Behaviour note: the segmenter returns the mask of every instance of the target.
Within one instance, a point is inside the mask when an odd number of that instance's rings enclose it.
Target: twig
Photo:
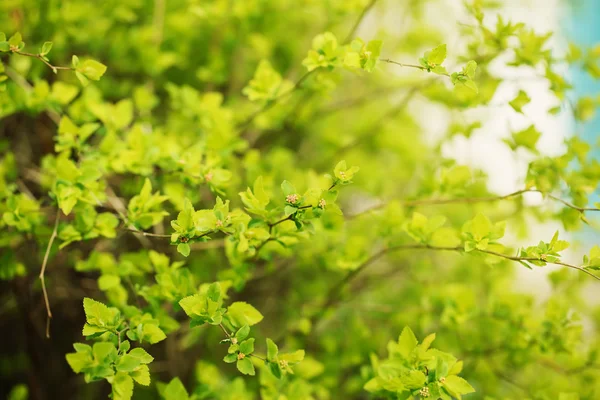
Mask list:
[[[547,194],[540,190],[536,189],[524,189],[504,195],[496,196],[465,198],[429,199],[424,199],[407,201],[401,202],[406,207],[426,205],[438,205],[467,203],[468,204],[484,202],[491,202],[508,199],[514,197],[519,196],[525,193],[539,193],[563,204],[566,206],[582,213],[589,211],[600,211],[600,208],[582,207],[574,205],[558,197],[551,194]],[[386,206],[386,203],[379,203],[355,214],[346,216],[348,219],[352,219],[373,211],[380,209]]]
[[[130,327],[126,326],[120,331],[117,331],[118,341],[118,346],[117,350],[120,351],[121,346],[122,342],[121,334],[127,331],[129,328]]]
[[[40,54],[36,54],[15,50],[11,51],[15,54],[39,59],[40,60],[50,68],[52,69],[55,74],[59,70],[75,70],[75,68],[73,67],[69,67],[57,66],[53,65],[44,59],[42,55]]]
[[[231,335],[225,328],[221,322],[219,325],[219,326],[227,337],[229,339],[231,339],[232,336]]]
[[[375,4],[377,0],[371,0],[367,5],[360,13],[358,18],[347,35],[343,43],[345,44],[350,42],[361,24],[363,20],[368,13]]]
[[[403,67],[412,68],[422,70],[426,70],[426,68],[422,66],[413,64],[407,64],[398,62],[388,59],[381,59],[378,61],[394,64]]]
[[[46,287],[45,282],[45,273],[50,252],[52,246],[55,239],[57,235],[57,231],[60,218],[60,210],[57,210],[53,231],[49,240],[39,275],[39,279],[40,279],[47,313],[46,336],[48,339],[50,336],[50,321],[52,317],[52,314]]]
[[[32,91],[33,87],[27,80],[11,67],[5,64],[5,72],[8,77],[26,92],[28,93]],[[56,112],[52,110],[48,109],[46,113],[50,118],[54,122],[58,125],[60,121],[60,115]]]
[[[269,110],[281,100],[286,97],[292,94],[295,90],[299,89],[303,82],[314,73],[318,70],[318,68],[307,72],[301,76],[291,89],[284,93],[283,93],[267,102],[260,108],[253,113],[245,120],[237,126],[242,131],[246,129],[259,115]]]
[[[111,186],[107,184],[106,186],[106,190],[108,194],[108,201],[111,205],[118,213],[124,223],[127,225],[128,221],[126,216],[127,210],[124,204],[114,191]],[[150,242],[145,236],[153,236],[149,234],[142,234],[140,236],[136,235],[136,237],[145,248],[152,246]],[[139,231],[130,223],[128,230],[133,230],[139,233]]]
[[[156,234],[138,230],[133,228],[123,228],[123,230],[134,233],[139,234],[144,236],[153,237],[166,238],[170,238],[171,236],[172,235],[160,234]]]

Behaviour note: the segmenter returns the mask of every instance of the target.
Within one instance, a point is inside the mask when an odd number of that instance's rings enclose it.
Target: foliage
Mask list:
[[[484,111],[498,106],[495,94],[512,82],[491,67],[496,64],[533,73],[548,84],[554,103],[547,115],[570,113],[580,124],[593,119],[598,100],[590,96],[576,99],[564,68],[578,68],[600,79],[600,51],[571,45],[566,53],[551,51],[549,33],[538,33],[524,23],[505,20],[492,2],[467,1],[458,18],[443,0],[401,2],[393,5],[373,0],[331,1],[157,1],[57,2],[22,0],[0,4],[0,133],[0,233],[3,333],[2,394],[13,400],[31,398],[216,400],[399,399],[600,399],[600,365],[597,334],[600,327],[600,310],[592,298],[600,283],[600,247],[583,250],[574,233],[597,230],[599,167],[593,144],[569,135],[560,154],[548,155],[538,150],[544,130],[527,117],[536,96],[519,87],[502,106],[528,122],[497,142],[494,150],[523,160],[527,167],[512,193],[494,193],[484,170],[458,162],[446,148],[486,134]],[[461,45],[451,44],[448,30],[426,11],[438,5],[450,20],[460,20]],[[551,295],[541,298],[527,285],[515,285],[525,276],[549,282]],[[402,11],[407,22],[400,30],[384,28],[382,16]],[[429,137],[422,117],[441,120],[445,131]],[[544,223],[557,232],[531,242],[533,227]],[[364,29],[367,16],[383,23],[370,33]]]

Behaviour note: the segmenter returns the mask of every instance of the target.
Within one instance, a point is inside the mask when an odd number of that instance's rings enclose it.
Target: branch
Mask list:
[[[52,317],[52,314],[46,287],[45,282],[45,272],[51,248],[55,239],[57,235],[58,224],[60,219],[60,210],[57,210],[57,212],[53,230],[47,247],[41,268],[39,276],[41,283],[45,305],[47,313],[46,336],[48,339],[50,336],[50,321]]]
[[[363,20],[368,13],[375,4],[377,0],[371,0],[364,9],[360,13],[358,18],[347,35],[343,43],[345,44],[351,42],[352,38],[358,29]]]
[[[166,238],[170,238],[171,236],[172,235],[156,234],[138,230],[133,228],[122,228],[123,230],[134,233],[139,234],[144,236],[153,237]]]
[[[388,63],[396,65],[403,67],[410,68],[418,69],[423,71],[427,71],[427,68],[424,67],[420,65],[411,64],[407,64],[398,62],[388,59],[379,59],[379,61]],[[451,75],[447,73],[436,73],[439,75],[448,76],[446,77],[451,77]]]
[[[582,213],[589,211],[600,211],[600,208],[583,207],[579,207],[551,194],[547,194],[538,189],[524,189],[505,195],[498,196],[478,197],[468,198],[426,199],[407,201],[401,202],[404,206],[409,207],[413,206],[430,205],[458,204],[463,203],[468,204],[484,202],[491,202],[508,199],[513,197],[520,196],[525,193],[539,193],[546,196],[551,199],[560,202],[566,206]],[[381,203],[370,207],[358,213],[352,215],[348,215],[346,219],[353,219],[375,210],[381,209],[387,205],[387,203]]]
[[[433,81],[426,84],[414,86],[409,90],[401,101],[395,106],[391,108],[378,118],[375,123],[371,126],[362,134],[357,137],[351,142],[339,148],[332,157],[326,160],[328,164],[333,160],[339,158],[343,153],[359,144],[364,140],[375,136],[374,132],[382,127],[389,118],[403,111],[408,105],[411,99],[417,94],[418,90],[427,86]]]
[[[418,65],[410,64],[406,64],[398,62],[388,59],[381,59],[378,61],[394,64],[403,67],[412,68],[422,70],[426,70],[426,68],[422,66]]]
[[[13,50],[12,53],[20,55],[39,59],[40,60],[50,68],[52,69],[52,70],[55,74],[60,70],[75,70],[75,68],[73,67],[69,67],[57,66],[53,65],[45,59],[44,58],[41,54],[36,54],[25,52],[24,52],[17,50]]]
[[[381,249],[362,263],[355,269],[351,271],[329,290],[324,305],[321,307],[320,312],[311,317],[311,322],[314,326],[329,309],[340,301],[342,289],[371,264],[386,254],[397,251],[406,250],[426,250],[464,252],[464,247],[460,246],[448,247],[438,246],[434,246],[423,244],[404,244]],[[566,267],[580,271],[600,281],[600,277],[594,274],[582,267],[558,261],[554,262],[547,261],[540,258],[512,256],[488,250],[473,249],[473,252],[477,252],[494,256],[517,262],[539,261],[543,261],[549,264],[557,265]]]
[[[267,102],[260,108],[250,115],[246,120],[241,123],[238,127],[241,131],[245,130],[258,116],[272,108],[276,104],[285,97],[290,95],[299,88],[306,79],[318,70],[318,68],[307,72],[299,78],[291,89],[286,92],[281,94],[273,99]]]

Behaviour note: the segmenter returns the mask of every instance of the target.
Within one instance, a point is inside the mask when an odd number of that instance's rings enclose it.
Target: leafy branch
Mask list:
[[[0,52],[6,52],[22,56],[34,58],[40,60],[56,74],[60,70],[68,70],[75,71],[76,76],[83,86],[86,86],[90,80],[97,81],[103,76],[107,69],[105,65],[97,61],[89,59],[81,62],[77,56],[72,55],[72,66],[61,66],[53,65],[49,60],[47,56],[51,51],[53,44],[52,42],[45,42],[38,53],[34,53],[23,51],[25,44],[19,31],[7,39],[5,33],[0,32]]]
[[[357,267],[344,276],[337,284],[330,288],[326,295],[325,300],[318,313],[314,314],[311,318],[312,324],[316,324],[326,313],[329,310],[340,301],[343,288],[351,282],[352,280],[369,266],[384,256],[397,251],[414,250],[448,251],[451,252],[465,253],[464,246],[436,246],[424,244],[403,244],[387,247],[382,249],[372,255],[364,261]],[[550,261],[542,258],[513,256],[485,249],[474,249],[476,252],[493,256],[516,262],[541,262],[554,265],[562,266],[583,272],[595,279],[600,281],[600,277],[592,273],[583,267],[558,261]]]

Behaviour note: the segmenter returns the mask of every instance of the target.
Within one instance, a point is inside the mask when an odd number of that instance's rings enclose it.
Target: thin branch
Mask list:
[[[430,72],[428,69],[420,65],[411,64],[407,64],[398,62],[388,59],[380,59],[379,61],[388,63],[408,68],[412,68]],[[452,76],[448,73],[436,73],[437,75],[441,75],[449,77],[451,77]]]
[[[291,214],[286,217],[279,220],[273,223],[269,223],[269,227],[270,229],[277,225],[293,218],[293,214]]]
[[[126,326],[120,331],[117,331],[118,341],[118,346],[117,350],[120,351],[122,342],[122,338],[121,335],[126,332],[129,328],[130,327]]]
[[[232,336],[231,335],[226,329],[223,325],[224,324],[220,323],[219,326],[227,337],[229,339],[231,339]]]
[[[45,273],[46,269],[51,248],[55,239],[57,235],[57,231],[60,218],[60,210],[57,210],[54,226],[45,254],[41,268],[39,276],[41,283],[47,314],[46,333],[46,337],[49,338],[50,336],[50,322],[52,315],[47,291],[45,283]]]
[[[13,50],[12,53],[20,55],[39,59],[40,60],[50,68],[51,68],[54,73],[57,73],[58,70],[75,70],[75,68],[73,67],[69,67],[57,66],[53,65],[46,60],[41,54],[36,54],[25,52],[24,52],[17,50]]]
[[[523,195],[525,193],[539,193],[546,196],[551,199],[560,202],[566,206],[582,213],[588,211],[595,212],[600,211],[600,208],[580,207],[572,204],[558,197],[551,194],[547,194],[540,190],[534,189],[523,189],[506,195],[468,198],[455,198],[425,199],[405,201],[401,203],[403,205],[407,207],[427,205],[463,204],[470,204],[484,202],[491,202],[503,200]],[[388,203],[379,203],[364,210],[358,213],[347,216],[347,219],[353,219],[368,213],[385,207]]]
[[[281,100],[286,97],[290,95],[299,88],[304,82],[309,77],[318,70],[318,68],[307,72],[299,78],[291,89],[284,93],[283,93],[267,102],[260,108],[253,113],[245,120],[237,126],[242,131],[246,129],[258,116],[267,111],[277,104]]]
[[[110,185],[106,184],[106,190],[108,194],[108,201],[111,205],[117,212],[124,223],[127,224],[128,222],[126,215],[127,214],[127,210],[124,203],[121,200],[116,194]],[[136,235],[136,237],[140,242],[143,246],[147,248],[151,246],[150,241],[144,236],[153,236],[149,234],[141,234],[140,236]],[[128,230],[133,230],[139,232],[131,223],[127,229]]]
[[[371,9],[375,4],[377,0],[371,0],[364,9],[360,13],[358,18],[353,25],[351,29],[347,35],[343,43],[345,44],[350,42],[361,24],[363,20]]]
[[[33,86],[22,76],[16,71],[8,65],[5,65],[5,73],[9,78],[26,92],[29,93],[33,90]],[[48,109],[46,113],[52,121],[58,125],[60,121],[61,116],[56,112],[52,110]]]
[[[379,61],[397,65],[403,67],[412,68],[422,70],[426,70],[426,68],[422,66],[413,64],[407,64],[398,62],[388,59],[380,59]]]
[[[359,265],[358,267],[347,274],[334,286],[328,291],[325,301],[319,312],[310,317],[313,327],[331,307],[339,302],[342,290],[348,284],[359,274],[370,265],[385,255],[392,252],[404,250],[419,250],[450,251],[464,253],[464,247],[460,246],[447,247],[441,246],[434,246],[423,244],[404,244],[381,249]],[[549,264],[557,265],[566,267],[580,271],[600,281],[600,277],[595,275],[589,271],[582,267],[558,261],[554,262],[543,260],[540,258],[512,256],[488,250],[473,249],[472,253],[476,252],[490,255],[518,262],[543,261]]]
[[[371,126],[362,134],[349,143],[339,148],[330,159],[326,159],[328,163],[335,159],[336,159],[348,150],[360,144],[364,140],[375,136],[374,132],[382,127],[389,118],[403,111],[408,105],[411,99],[415,96],[419,89],[428,86],[427,85],[420,85],[412,87],[406,94],[404,98],[395,106],[391,108],[378,118],[375,123]]]
[[[134,233],[139,234],[144,236],[153,237],[166,238],[170,238],[171,236],[172,235],[156,234],[138,230],[133,228],[122,228],[123,230]]]
[[[267,363],[267,362],[266,358],[259,356],[257,356],[257,355],[253,353],[248,356],[250,356],[258,359],[263,361],[263,362]]]

